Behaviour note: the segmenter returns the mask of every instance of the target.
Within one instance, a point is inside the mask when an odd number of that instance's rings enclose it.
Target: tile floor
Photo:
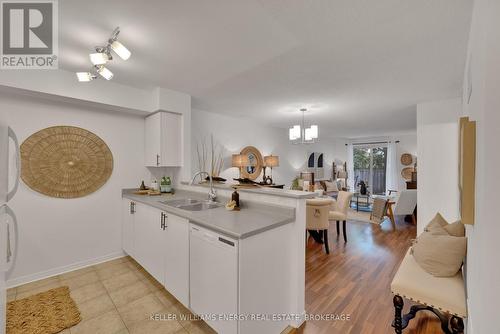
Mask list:
[[[151,276],[138,264],[128,256],[107,262],[27,284],[7,290],[8,301],[21,299],[31,295],[64,285],[69,286],[72,297],[75,301],[81,313],[82,321],[74,327],[64,330],[61,334],[146,334],[160,333],[165,334],[185,334],[216,333],[203,321],[182,320],[181,315],[188,317],[193,315],[170,294]],[[159,320],[150,320],[150,314],[156,314],[160,316]]]

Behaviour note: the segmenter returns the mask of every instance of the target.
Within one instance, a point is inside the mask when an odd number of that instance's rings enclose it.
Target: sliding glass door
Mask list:
[[[386,146],[369,145],[365,146],[354,145],[353,150],[354,176],[356,190],[360,181],[363,181],[368,187],[369,192],[372,194],[385,194],[386,190],[387,150]]]

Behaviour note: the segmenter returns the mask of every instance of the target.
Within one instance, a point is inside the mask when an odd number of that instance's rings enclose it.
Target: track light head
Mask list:
[[[116,27],[112,33],[110,38],[105,46],[100,46],[95,48],[95,53],[89,54],[90,61],[94,67],[95,71],[100,75],[107,80],[111,80],[113,77],[113,73],[108,69],[104,65],[108,62],[113,59],[111,52],[112,49],[120,58],[124,60],[128,60],[131,56],[131,52],[121,43],[117,39],[120,32],[119,27]],[[82,82],[90,81],[98,77],[90,72],[78,72],[77,75],[78,80]]]
[[[79,82],[89,82],[95,79],[96,77],[95,75],[89,72],[77,72],[76,75]]]
[[[103,78],[107,80],[111,80],[113,77],[114,76],[112,72],[108,69],[102,65],[98,66],[96,66],[96,70],[98,74],[102,76]]]
[[[93,65],[102,65],[106,64],[109,59],[110,61],[110,58],[107,53],[103,50],[102,51],[98,51],[95,53],[93,53],[89,54],[90,61],[91,61]]]

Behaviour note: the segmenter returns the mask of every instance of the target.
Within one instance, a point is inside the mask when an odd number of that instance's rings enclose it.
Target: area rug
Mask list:
[[[369,219],[371,214],[370,212],[359,211],[359,212],[354,209],[350,208],[349,207],[348,213],[347,215],[349,220],[357,221],[367,223],[378,224],[380,224],[376,222]]]
[[[56,288],[19,300],[9,302],[7,306],[7,320],[6,329],[7,334],[50,334],[57,333],[65,329],[73,326],[79,323],[81,319],[80,313],[74,301],[70,296],[70,292],[67,286]]]

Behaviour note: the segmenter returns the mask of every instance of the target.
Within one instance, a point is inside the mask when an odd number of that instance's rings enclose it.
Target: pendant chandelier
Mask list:
[[[306,107],[299,110],[302,112],[302,121],[301,125],[295,125],[289,128],[289,140],[294,144],[310,144],[315,143],[318,138],[319,133],[319,129],[317,125],[312,125],[306,129],[305,122],[305,114],[307,111]]]

